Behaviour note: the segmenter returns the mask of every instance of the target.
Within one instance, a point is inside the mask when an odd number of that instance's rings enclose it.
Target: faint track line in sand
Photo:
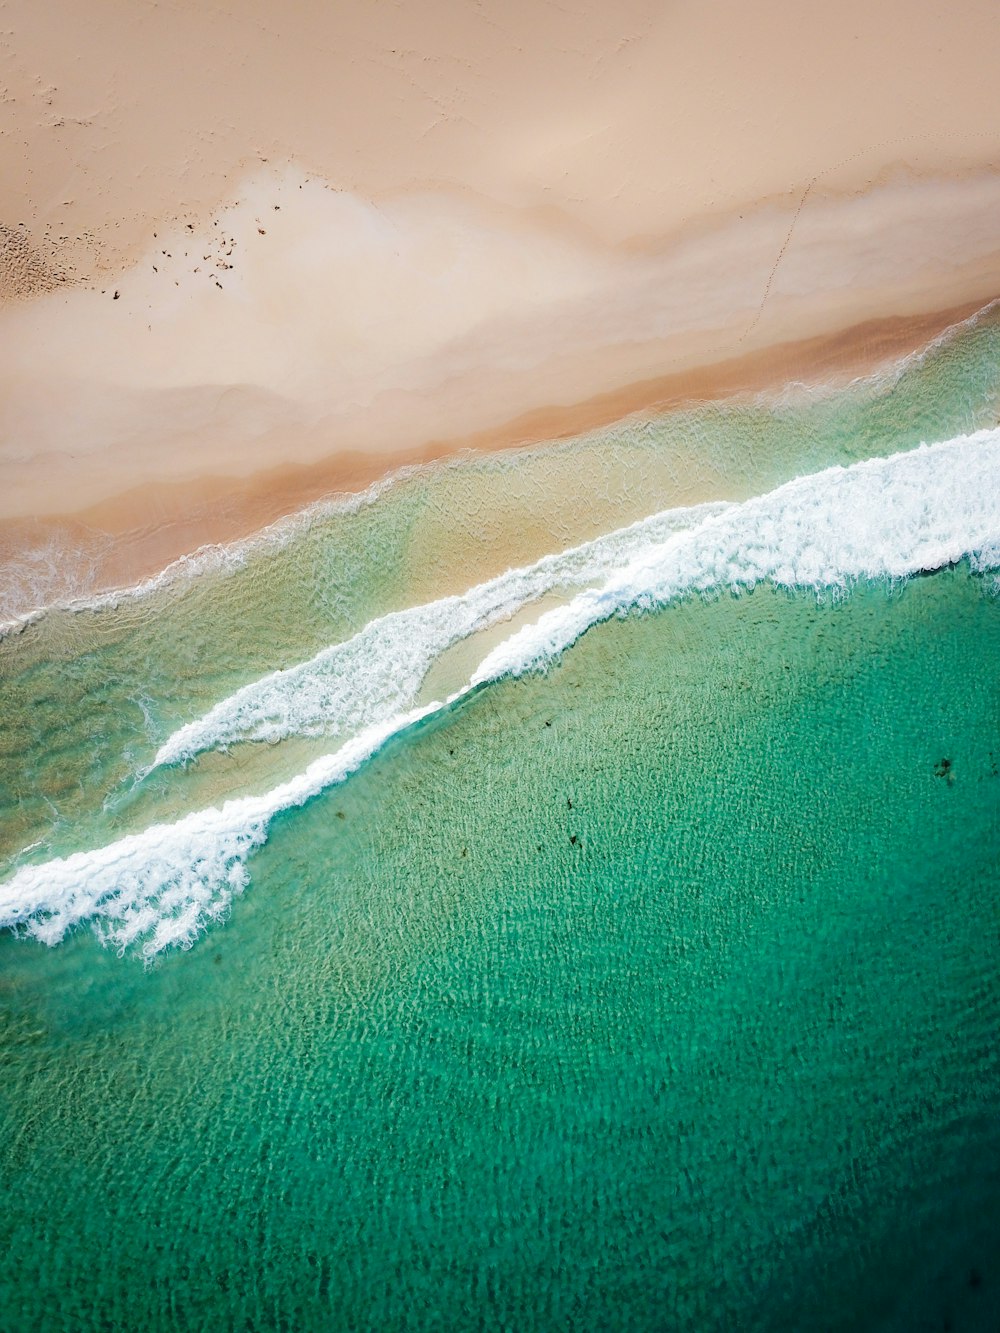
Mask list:
[[[738,341],[742,342],[753,332],[760,320],[769,297],[775,276],[789,245],[797,223],[809,195],[820,177],[816,175],[807,184],[790,223],[787,233],[769,273],[763,294],[756,313],[752,321],[741,335]]]
[[[738,343],[744,342],[758,325],[770,295],[776,274],[787,251],[800,216],[810,194],[821,179],[838,171],[850,163],[874,151],[925,142],[930,137],[927,133],[889,140],[860,150],[825,168],[810,179],[803,192],[790,224],[786,235],[768,275],[763,295],[753,319],[738,339]],[[976,139],[989,139],[996,142],[997,136],[993,131],[980,131],[970,137]],[[952,139],[960,137],[953,131],[941,137]],[[987,170],[996,170],[996,163],[987,164]]]

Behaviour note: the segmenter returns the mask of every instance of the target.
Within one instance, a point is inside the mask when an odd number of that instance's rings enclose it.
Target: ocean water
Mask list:
[[[877,382],[633,421],[581,441],[415,473],[362,504],[323,511],[244,551],[214,554],[154,591],[46,614],[0,642],[0,922],[0,1325],[14,1329],[994,1329],[1000,1326],[1000,678],[1000,362],[996,319],[986,316]]]

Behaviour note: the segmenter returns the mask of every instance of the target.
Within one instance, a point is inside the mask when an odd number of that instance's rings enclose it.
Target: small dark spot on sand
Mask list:
[[[118,290],[115,290],[114,294],[113,295],[113,300],[117,300],[120,299],[120,294]]]
[[[344,820],[346,817],[345,813],[341,810],[335,811],[337,819]]]

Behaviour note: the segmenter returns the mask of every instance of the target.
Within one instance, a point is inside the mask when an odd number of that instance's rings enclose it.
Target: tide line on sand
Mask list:
[[[219,919],[248,882],[247,860],[267,839],[271,820],[348,778],[392,737],[498,679],[545,668],[594,624],[636,608],[649,610],[690,594],[749,588],[764,580],[788,589],[845,589],[862,579],[902,579],[968,558],[975,572],[1000,566],[1000,428],[799,478],[763,496],[710,513],[700,521],[623,552],[625,559],[598,587],[589,588],[511,636],[485,657],[467,683],[446,700],[383,717],[288,781],[262,795],[239,798],[142,831],[104,847],[21,868],[0,887],[0,923],[54,945],[77,923],[90,920],[102,939],[122,951],[138,942],[147,959],[171,946],[188,947],[210,923]]]

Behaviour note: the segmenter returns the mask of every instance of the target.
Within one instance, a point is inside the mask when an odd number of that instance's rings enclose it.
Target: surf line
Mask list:
[[[55,945],[77,923],[90,919],[101,939],[122,951],[142,940],[141,951],[149,959],[170,946],[189,947],[203,930],[225,915],[233,899],[250,882],[245,862],[267,839],[272,819],[345,780],[390,740],[496,680],[545,668],[592,626],[627,611],[662,606],[686,594],[750,588],[763,581],[791,589],[848,588],[859,579],[903,579],[915,573],[939,569],[967,557],[976,572],[1000,567],[1000,428],[796,479],[772,492],[713,515],[636,553],[597,588],[589,588],[520,630],[487,655],[463,687],[445,699],[381,720],[264,795],[237,798],[129,836],[102,848],[21,868],[0,887],[0,925]]]
[[[162,744],[140,779],[161,766],[187,763],[199,753],[245,741],[277,742],[292,736],[333,736],[383,720],[411,706],[433,662],[449,647],[520,612],[533,602],[556,589],[578,589],[608,576],[641,551],[660,543],[677,530],[690,528],[733,506],[725,501],[669,510],[556,554],[544,556],[530,566],[512,569],[463,593],[376,618],[350,639],[326,648],[307,661],[268,674],[240,688],[194,720],[177,729]]]

